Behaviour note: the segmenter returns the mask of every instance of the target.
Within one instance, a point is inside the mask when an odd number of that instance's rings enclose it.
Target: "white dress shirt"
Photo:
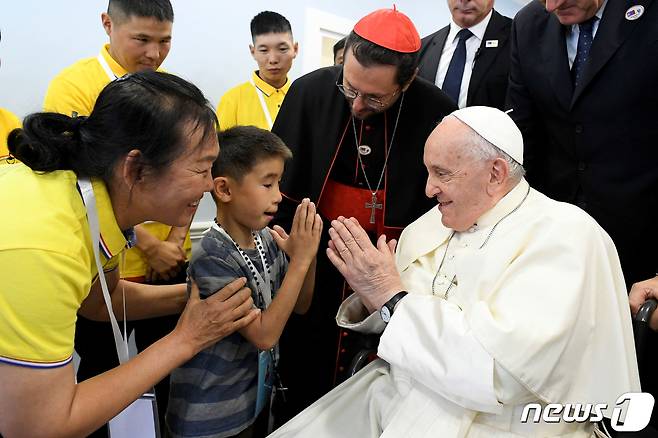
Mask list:
[[[459,96],[458,107],[462,108],[466,106],[467,96],[469,84],[477,52],[480,47],[487,27],[492,15],[492,10],[480,23],[468,28],[473,34],[466,42],[466,60]],[[451,60],[458,43],[457,34],[462,28],[451,20],[450,25],[450,30],[443,48],[442,54],[439,61],[435,83],[441,89]]]
[[[579,24],[575,24],[570,26],[566,33],[566,42],[569,65],[570,69],[572,67],[577,53],[577,49],[579,36]],[[601,6],[595,14],[598,18],[593,24],[592,31],[592,35],[593,39],[595,38],[603,13],[607,3],[607,0],[605,0]]]

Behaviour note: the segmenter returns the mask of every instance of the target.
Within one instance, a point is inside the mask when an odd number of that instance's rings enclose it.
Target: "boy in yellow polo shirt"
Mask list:
[[[252,125],[264,129],[271,130],[274,121],[285,96],[290,86],[290,81],[287,75],[298,52],[298,43],[294,41],[290,23],[285,17],[275,12],[265,11],[255,16],[252,20],[250,25],[253,45],[249,46],[251,54],[258,65],[258,70],[252,73],[250,80],[231,89],[223,95],[217,108],[217,112],[221,131],[237,125]]]
[[[50,83],[44,101],[44,110],[70,115],[75,112],[80,116],[86,116],[90,114],[101,90],[111,81],[127,74],[145,70],[158,70],[169,53],[174,15],[170,0],[109,0],[107,12],[101,14],[102,25],[109,38],[109,44],[104,45],[97,56],[80,60],[60,72]],[[191,247],[188,231],[190,227],[173,227],[153,222],[136,226],[137,245],[126,252],[125,259],[121,267],[121,277],[141,282],[184,281],[184,266]],[[111,330],[108,323],[94,322],[79,316],[76,327],[75,350],[82,358],[78,372],[78,381],[92,377],[118,365]],[[135,324],[137,346],[141,350],[170,331],[175,325],[176,317],[165,317],[145,321]],[[168,378],[164,384],[155,387],[163,422],[168,394]],[[107,436],[107,432],[99,431],[99,436]]]

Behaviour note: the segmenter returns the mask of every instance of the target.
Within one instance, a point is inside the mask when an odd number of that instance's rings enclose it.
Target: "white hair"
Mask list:
[[[467,140],[468,144],[464,145],[465,149],[472,158],[479,161],[486,161],[493,160],[497,158],[501,158],[505,160],[509,167],[509,179],[515,183],[520,181],[526,173],[524,167],[508,154],[481,136],[475,131],[469,127],[470,134]]]

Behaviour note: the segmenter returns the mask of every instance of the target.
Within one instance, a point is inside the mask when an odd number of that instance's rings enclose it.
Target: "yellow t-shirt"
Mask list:
[[[6,109],[0,108],[0,165],[6,161],[1,158],[8,156],[7,137],[12,130],[21,127],[21,123],[19,119],[12,113]]]
[[[109,55],[109,47],[107,43],[101,50],[100,55],[105,61],[110,71],[106,71],[97,57],[83,59],[64,69],[50,82],[44,102],[44,110],[69,115],[73,112],[86,116],[90,114],[97,98],[101,91],[110,81],[111,74],[117,78],[125,75],[128,72]],[[139,277],[145,275],[148,266],[145,255],[138,248],[134,247],[127,251],[121,274],[122,278]],[[171,226],[155,222],[151,222],[143,225],[147,231],[160,240],[167,239],[171,230]],[[184,248],[189,255],[191,251],[191,244],[189,231],[184,244]]]
[[[287,80],[284,86],[278,89],[273,87],[259,77],[257,72],[253,72],[251,81],[246,82],[231,89],[223,95],[217,109],[220,130],[224,130],[237,125],[252,125],[264,129],[270,130],[272,126],[269,126],[257,93],[261,94],[268,109],[273,123],[276,119],[281,105],[290,87],[291,80]]]
[[[47,173],[34,172],[22,163],[0,166],[0,185],[3,189],[3,201],[12,206],[11,214],[0,214],[0,226],[5,230],[0,239],[0,362],[39,368],[63,366],[72,359],[77,312],[97,275],[85,207],[76,186],[77,178],[73,171],[58,171]],[[94,179],[93,184],[96,197],[101,233],[101,259],[106,273],[117,268],[119,255],[126,246],[126,239],[117,224],[107,190],[103,182]]]

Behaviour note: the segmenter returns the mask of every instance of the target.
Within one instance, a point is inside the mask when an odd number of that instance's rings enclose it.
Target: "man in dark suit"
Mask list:
[[[618,251],[627,284],[653,277],[657,267],[658,228],[656,224],[658,203],[658,0],[548,0],[544,3],[534,0],[517,14],[512,25],[510,79],[507,107],[513,109],[510,114],[522,130],[525,144],[524,164],[530,184],[552,198],[576,204],[592,215],[612,237]]]
[[[512,20],[493,10],[493,0],[447,0],[452,17],[451,23],[437,32],[423,38],[420,54],[419,75],[440,87],[461,107],[481,105],[504,108],[508,80],[510,51],[509,38]]]
[[[658,1],[650,0],[548,0],[546,5],[535,0],[518,13],[512,26],[510,79],[508,107],[512,109],[511,115],[524,134],[528,179],[535,187],[551,197],[576,204],[588,212],[602,225],[615,241],[628,284],[654,276],[657,267],[655,249],[658,245],[656,218],[658,211],[658,38]]]

